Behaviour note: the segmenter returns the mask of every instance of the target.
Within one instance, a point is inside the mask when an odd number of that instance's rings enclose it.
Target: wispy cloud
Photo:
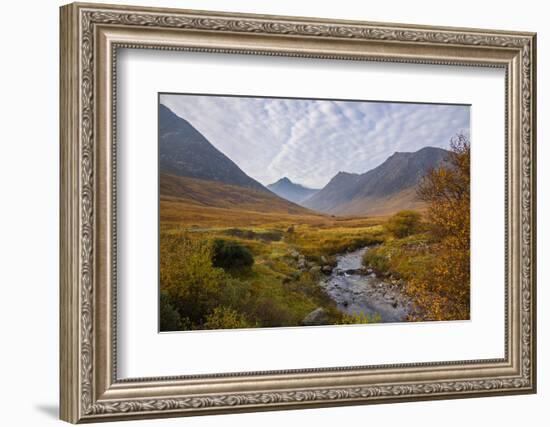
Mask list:
[[[362,173],[375,167],[396,151],[415,151],[426,146],[448,148],[450,138],[459,131],[468,132],[470,127],[470,111],[468,106],[376,102],[332,101],[187,95],[161,95],[160,101],[179,116],[187,120],[214,145],[231,159],[247,174],[264,184],[269,184],[285,176],[294,181],[313,188],[321,188],[339,171]]]

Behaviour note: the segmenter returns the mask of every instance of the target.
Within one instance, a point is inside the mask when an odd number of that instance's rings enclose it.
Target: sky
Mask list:
[[[240,167],[245,173],[265,185],[275,182],[283,177],[310,188],[322,188],[337,172],[363,173],[379,165],[395,152],[413,152],[423,147],[430,146],[448,148],[450,138],[458,132],[470,132],[470,106],[454,105],[353,101],[315,100],[175,94],[161,94],[160,102],[190,123],[216,147]]]

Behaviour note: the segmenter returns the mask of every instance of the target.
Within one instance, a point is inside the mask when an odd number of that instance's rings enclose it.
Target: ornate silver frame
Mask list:
[[[535,69],[536,35],[531,33],[360,22],[89,4],[73,4],[61,7],[61,34],[60,133],[61,137],[60,350],[61,418],[71,423],[159,417],[452,398],[536,392],[535,289],[536,203],[535,170]],[[116,307],[115,158],[116,50],[120,47],[326,58],[499,67],[506,69],[506,223],[506,337],[504,359],[264,372],[185,377],[118,380],[116,373]]]

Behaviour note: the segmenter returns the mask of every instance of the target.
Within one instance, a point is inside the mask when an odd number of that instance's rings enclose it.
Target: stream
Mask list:
[[[378,278],[372,271],[369,275],[363,270],[362,261],[363,255],[370,247],[365,247],[354,251],[342,254],[337,257],[337,264],[330,276],[322,280],[321,284],[329,296],[336,302],[338,309],[347,314],[355,314],[364,313],[370,315],[380,314],[382,322],[397,322],[404,321],[410,310],[410,301],[403,293],[400,285],[392,283],[387,279]]]

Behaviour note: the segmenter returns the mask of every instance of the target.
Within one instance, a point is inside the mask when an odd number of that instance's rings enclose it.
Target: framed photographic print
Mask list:
[[[73,4],[61,7],[61,418],[72,423],[84,422],[527,393],[536,391],[535,252],[535,34],[527,33],[87,4]]]

